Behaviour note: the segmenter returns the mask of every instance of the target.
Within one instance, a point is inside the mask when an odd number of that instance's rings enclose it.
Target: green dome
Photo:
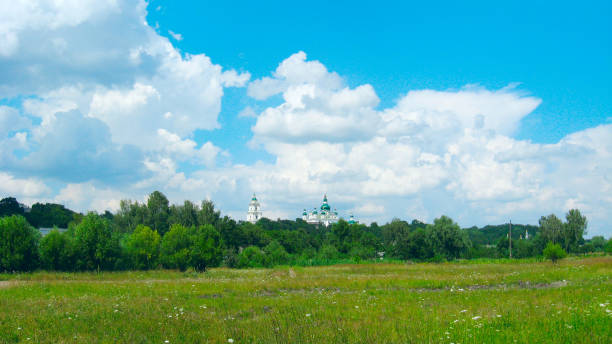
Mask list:
[[[326,203],[324,203],[323,205],[322,203],[321,210],[325,210],[328,211],[330,210],[330,206]]]

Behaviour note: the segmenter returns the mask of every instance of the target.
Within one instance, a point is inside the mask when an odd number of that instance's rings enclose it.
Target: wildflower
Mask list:
[[[118,309],[115,309],[114,312],[118,312]]]
[[[465,309],[463,310],[461,310],[460,313],[464,313],[468,311]]]
[[[481,318],[481,316],[475,316],[471,319],[473,320],[477,320]]]
[[[229,338],[228,341],[228,343],[232,343],[235,341],[231,338]]]
[[[305,315],[307,316],[305,317],[310,317],[312,315],[309,313]]]
[[[360,307],[356,305],[355,308],[356,309],[358,309]]]
[[[169,343],[169,340],[165,340],[164,343]]]
[[[20,330],[23,328],[19,327],[16,329]]]

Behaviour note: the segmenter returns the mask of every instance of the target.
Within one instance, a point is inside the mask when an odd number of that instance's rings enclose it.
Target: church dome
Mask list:
[[[330,207],[327,200],[327,196],[325,195],[324,194],[323,204],[321,206],[321,210],[328,211],[330,211]]]

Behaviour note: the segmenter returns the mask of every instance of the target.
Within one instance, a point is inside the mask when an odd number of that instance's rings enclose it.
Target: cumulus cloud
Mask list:
[[[337,74],[330,72],[318,61],[307,61],[305,54],[300,52],[282,62],[272,76],[253,81],[249,86],[249,94],[258,100],[280,93],[284,103],[265,109],[256,119],[253,142],[262,142],[265,149],[276,157],[276,162],[267,168],[268,172],[254,177],[260,190],[274,190],[290,197],[310,197],[331,190],[340,196],[339,200],[371,219],[372,203],[382,218],[396,216],[410,216],[430,221],[430,217],[446,213],[467,225],[506,221],[510,216],[516,221],[535,223],[540,216],[552,212],[561,213],[576,205],[591,218],[595,232],[603,230],[599,218],[607,218],[605,208],[612,205],[608,190],[612,187],[609,174],[612,126],[602,126],[572,134],[555,144],[539,144],[513,139],[512,135],[522,119],[537,108],[542,100],[529,95],[512,85],[495,91],[471,85],[455,90],[412,90],[400,98],[394,107],[378,110],[378,98],[370,85],[348,88]]]
[[[251,74],[223,69],[204,54],[183,54],[146,22],[146,1],[69,1],[61,2],[41,0],[0,5],[0,72],[0,99],[25,95],[20,110],[0,106],[0,168],[22,175],[40,175],[58,180],[81,183],[95,180],[113,184],[141,180],[153,173],[146,165],[147,161],[177,160],[201,166],[214,166],[217,156],[227,154],[211,142],[197,143],[191,139],[195,130],[209,130],[219,128],[218,117],[221,107],[221,100],[225,87],[244,87]],[[27,118],[34,118],[35,125]]]
[[[26,198],[39,197],[43,197],[51,191],[51,189],[41,181],[35,178],[15,178],[13,175],[0,171],[0,194],[1,194]]]
[[[92,179],[114,182],[128,182],[141,178],[144,174],[142,163],[144,159],[142,152],[134,146],[114,144],[111,140],[109,128],[98,119],[83,117],[77,110],[64,113],[58,113],[53,120],[37,128],[32,138],[32,143],[38,146],[38,149],[29,154],[13,165],[3,167],[27,174],[42,175],[64,181],[84,181]]]

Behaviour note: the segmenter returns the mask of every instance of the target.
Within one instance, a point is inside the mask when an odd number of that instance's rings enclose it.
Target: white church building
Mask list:
[[[258,200],[257,199],[255,194],[253,194],[252,198],[249,204],[247,215],[247,221],[252,223],[255,224],[258,220],[262,218],[262,213],[260,204]]]
[[[321,224],[327,226],[338,222],[339,219],[337,210],[331,211],[331,208],[328,203],[327,197],[328,196],[324,195],[323,202],[321,206],[319,211],[317,211],[317,208],[313,208],[309,213],[305,208],[302,214],[302,219],[308,223],[317,225]]]

